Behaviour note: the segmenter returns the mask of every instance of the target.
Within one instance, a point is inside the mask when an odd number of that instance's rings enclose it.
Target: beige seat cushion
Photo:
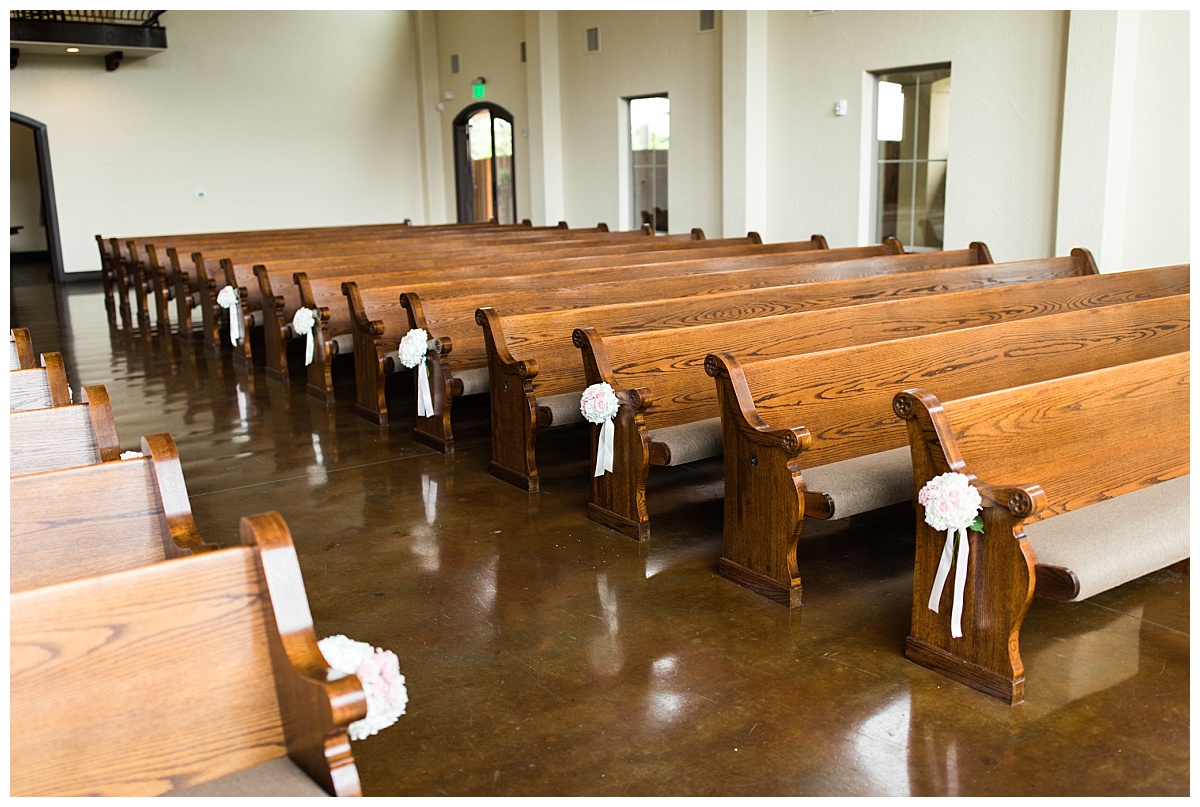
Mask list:
[[[240,796],[329,797],[327,793],[288,757],[284,756],[203,784],[165,794],[171,796],[200,797],[217,797]]]
[[[903,447],[829,464],[803,469],[802,474],[807,490],[827,494],[834,503],[833,518],[843,518],[901,502],[912,500],[914,495],[910,448]]]
[[[676,466],[722,455],[723,447],[720,417],[650,430],[649,437],[652,442],[662,444],[669,450],[670,458],[669,466]]]
[[[486,367],[456,371],[455,375],[463,384],[462,396],[489,393],[489,373]]]
[[[580,407],[582,391],[545,396],[537,398],[537,407],[549,410],[551,416],[550,425],[557,426],[584,421]]]
[[[1190,557],[1189,512],[1190,499],[1189,476],[1184,476],[1073,511],[1024,525],[1039,564],[1070,569],[1079,580],[1080,591],[1075,600],[1081,600]]]

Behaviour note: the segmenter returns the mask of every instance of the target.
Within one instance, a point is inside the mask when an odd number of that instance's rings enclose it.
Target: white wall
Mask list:
[[[1139,38],[1134,94],[1123,247],[1119,269],[1127,269],[1190,262],[1190,67],[1188,63],[1190,14],[1186,12],[1146,12],[1140,13]]]
[[[20,225],[24,228],[16,235],[10,237],[10,252],[38,252],[47,250],[45,227],[40,223],[41,199],[34,135],[30,128],[10,121],[10,225]]]
[[[840,11],[813,17],[805,11],[775,11],[769,15],[770,111],[767,241],[792,240],[823,232],[834,247],[859,243],[866,207],[862,204],[860,127],[872,110],[864,109],[863,80],[865,72],[951,62],[952,78],[945,232],[945,248],[963,248],[972,240],[986,241],[998,261],[1048,256],[1054,253],[1056,191],[1066,28],[1066,12]],[[834,101],[849,99],[849,116],[833,116]]]
[[[622,144],[629,138],[622,131],[624,98],[666,93],[670,98],[671,125],[668,174],[670,231],[680,233],[699,226],[711,237],[720,236],[722,220],[721,30],[699,33],[697,11],[561,11],[559,15],[564,180],[566,219],[573,226],[590,226],[603,220],[612,229],[630,229],[633,223],[618,214],[629,202],[623,198]],[[600,52],[585,53],[585,31],[593,26],[600,29]]]
[[[106,72],[98,59],[25,55],[10,76],[10,109],[47,125],[66,271],[99,269],[94,235],[116,236],[399,221],[422,210],[416,77],[409,12],[204,12],[170,11],[161,18],[167,30],[168,51],[142,60],[126,59],[116,72]],[[194,199],[196,189],[207,190],[207,201]]]

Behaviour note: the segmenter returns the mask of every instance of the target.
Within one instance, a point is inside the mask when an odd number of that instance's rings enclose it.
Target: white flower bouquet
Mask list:
[[[424,329],[416,328],[409,330],[400,341],[398,355],[400,363],[407,368],[421,368],[417,371],[418,417],[426,417],[434,415],[426,358],[429,347],[429,335]]]
[[[351,740],[361,740],[395,723],[405,711],[408,699],[404,676],[399,672],[398,660],[395,654],[339,634],[321,639],[317,645],[331,668],[343,673],[356,675],[362,684],[367,698],[367,717],[349,724],[348,731]]]
[[[314,339],[313,330],[316,323],[316,313],[313,309],[305,308],[299,308],[295,314],[292,321],[293,334],[307,336],[305,366],[311,365],[314,355]]]
[[[967,529],[982,532],[983,526],[980,514],[983,500],[966,475],[955,472],[947,472],[931,479],[918,492],[918,503],[924,507],[924,521],[935,529],[947,532],[927,607],[935,613],[939,612],[940,601],[951,566],[955,566],[955,574],[951,626],[951,637],[958,638],[962,637],[961,620],[969,551]]]
[[[591,423],[601,425],[594,476],[601,476],[606,472],[611,472],[613,468],[615,431],[614,420],[619,408],[619,400],[610,384],[603,382],[588,386],[581,397],[580,408],[582,416]]]

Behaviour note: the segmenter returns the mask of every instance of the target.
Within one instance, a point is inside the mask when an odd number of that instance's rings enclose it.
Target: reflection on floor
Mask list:
[[[585,430],[546,434],[539,448],[544,490],[531,496],[489,476],[487,402],[466,402],[459,452],[441,456],[411,441],[410,389],[392,389],[393,425],[383,431],[352,414],[352,372],[338,368],[338,404],[329,413],[306,397],[299,377],[288,385],[234,372],[227,356],[215,358],[183,340],[110,328],[98,285],[74,284],[61,290],[35,283],[12,286],[12,323],[31,328],[35,349],[63,352],[73,384],[107,384],[123,448],[136,448],[140,435],[168,431],[178,444],[198,523],[206,540],[234,544],[240,516],[271,510],[282,512],[296,539],[319,633],[340,633],[396,651],[409,684],[410,706],[397,725],[354,746],[366,795],[741,795],[1186,795],[1189,791],[1190,578],[1165,570],[1077,605],[1035,601],[1022,634],[1029,700],[1014,709],[905,661],[903,654],[911,596],[912,512],[906,505],[849,520],[812,524],[799,550],[807,605],[792,612],[717,577],[722,505],[719,461],[665,471],[651,480],[652,540],[639,545],[588,521],[583,514],[589,483]]]

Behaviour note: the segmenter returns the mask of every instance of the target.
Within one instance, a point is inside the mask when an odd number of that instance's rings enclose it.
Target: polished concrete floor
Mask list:
[[[1035,601],[1022,632],[1028,700],[1012,708],[904,660],[911,597],[912,511],[905,505],[846,521],[809,524],[799,552],[807,605],[792,612],[716,576],[723,500],[719,461],[655,474],[649,488],[652,540],[637,544],[585,519],[588,478],[586,431],[547,433],[542,442],[543,492],[529,495],[489,476],[487,402],[467,404],[458,453],[444,457],[412,441],[409,390],[393,390],[394,424],[383,431],[352,414],[353,375],[339,369],[337,406],[330,412],[306,398],[299,377],[288,385],[234,372],[227,356],[215,358],[183,340],[110,327],[99,284],[74,284],[58,290],[41,281],[45,273],[12,285],[12,324],[30,328],[36,350],[63,352],[73,384],[106,384],[123,448],[136,448],[140,435],[169,431],[178,445],[197,522],[206,540],[234,544],[240,516],[272,510],[282,513],[294,535],[319,636],[340,633],[396,651],[407,679],[410,707],[396,725],[353,746],[366,795],[542,796],[1187,795],[1190,791],[1190,578],[1165,570],[1075,605]]]

